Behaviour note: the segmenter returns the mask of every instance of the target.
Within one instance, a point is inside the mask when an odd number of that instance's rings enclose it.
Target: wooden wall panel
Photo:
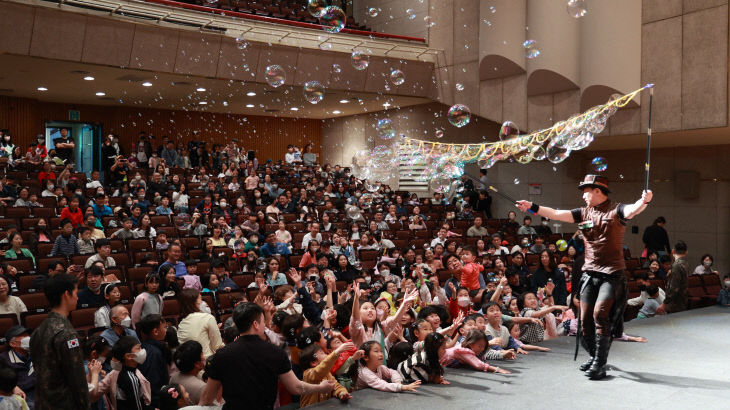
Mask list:
[[[105,134],[112,133],[119,135],[123,146],[128,153],[132,142],[142,130],[157,137],[156,143],[160,142],[162,136],[167,135],[185,143],[192,139],[193,131],[199,131],[199,139],[207,142],[209,146],[215,143],[223,144],[236,137],[245,149],[255,149],[261,162],[267,159],[282,160],[288,143],[302,147],[311,142],[316,153],[321,154],[322,121],[314,119],[298,119],[174,110],[143,108],[83,105],[41,102],[37,100],[0,96],[0,129],[10,129],[16,144],[28,144],[34,141],[36,134],[43,132],[44,121],[64,121],[68,119],[68,109],[80,110],[80,121],[85,122],[102,124]]]

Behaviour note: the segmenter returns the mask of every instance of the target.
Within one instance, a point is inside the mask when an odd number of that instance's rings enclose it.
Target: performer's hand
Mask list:
[[[523,200],[519,200],[518,202],[517,200],[516,207],[518,208],[523,212],[527,212],[527,210],[531,208],[532,204],[532,202]]]
[[[646,191],[643,191],[642,196],[642,200],[644,203],[648,203],[652,201],[653,196],[653,192],[650,190]]]

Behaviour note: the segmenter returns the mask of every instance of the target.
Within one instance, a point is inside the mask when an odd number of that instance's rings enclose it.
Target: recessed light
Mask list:
[[[250,93],[249,91],[246,95],[250,97],[256,96],[256,93],[252,91]]]
[[[38,87],[37,90],[40,91],[45,91],[49,90],[45,87],[41,86],[42,87]]]
[[[201,101],[197,104],[202,105],[207,105],[207,102],[205,101]]]
[[[152,83],[150,82],[144,82],[143,81],[142,86],[147,87],[151,87],[152,85]]]
[[[386,108],[390,107],[390,103],[387,102],[383,104],[383,107]]]
[[[348,103],[349,103],[349,100],[345,99],[338,101],[343,104]]]
[[[335,110],[334,109],[333,114],[341,114],[341,111],[337,110]]]
[[[296,107],[291,107],[290,110],[293,111],[297,111],[300,109]]]
[[[246,107],[249,108],[254,108],[254,104],[247,104]]]
[[[205,92],[206,90],[205,88],[201,87],[200,87],[195,90],[198,92]]]
[[[82,78],[87,81],[92,81],[96,79],[92,76],[86,76]]]
[[[96,94],[94,95],[99,96],[105,96],[105,93],[103,92],[96,92]]]

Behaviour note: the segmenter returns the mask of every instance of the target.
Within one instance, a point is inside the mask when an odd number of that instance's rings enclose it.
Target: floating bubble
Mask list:
[[[453,126],[461,128],[469,123],[471,115],[469,108],[463,104],[456,104],[449,108],[448,115],[448,120]]]
[[[304,96],[306,100],[312,104],[316,104],[321,101],[324,97],[325,92],[325,88],[322,84],[317,81],[309,81],[304,84],[303,91]]]
[[[519,130],[514,122],[508,120],[503,123],[501,127],[499,132],[499,136],[500,140],[504,140],[514,136],[519,135]]]
[[[456,83],[456,89],[459,91],[463,91],[464,89],[464,85],[461,83]]]
[[[530,151],[533,160],[535,160],[540,161],[545,159],[546,157],[546,152],[544,148],[540,145],[536,145],[531,148]]]
[[[377,17],[378,13],[379,15],[380,10],[379,8],[371,7],[368,10],[368,15],[371,17]]]
[[[369,55],[361,51],[353,51],[351,55],[351,60],[352,64],[355,69],[360,71],[364,70],[368,67],[369,63]]]
[[[528,39],[523,43],[523,47],[525,51],[525,54],[526,58],[531,59],[538,57],[540,55],[540,51],[537,46],[537,42],[536,41],[532,39]]]
[[[381,186],[381,183],[377,181],[367,180],[365,181],[364,182],[364,186],[367,191],[371,192],[375,192],[379,190]]]
[[[559,239],[555,244],[559,251],[563,252],[567,250],[568,246],[567,242],[563,239]]]
[[[574,150],[578,150],[582,149],[586,147],[592,143],[594,139],[594,137],[592,133],[588,131],[585,131],[577,136],[570,138],[566,145],[569,149]]]
[[[400,70],[393,70],[390,74],[390,78],[392,83],[395,85],[401,85],[404,83],[405,79],[404,73]]]
[[[325,0],[308,0],[307,10],[312,16],[316,18],[320,18],[323,14],[325,9],[326,9],[327,5]]]
[[[424,21],[427,27],[429,28],[434,26],[435,24],[435,23],[431,17],[432,16],[425,16],[424,19]]]
[[[596,157],[591,160],[592,165],[596,172],[602,172],[606,171],[607,167],[607,162],[605,158],[601,157]]]
[[[409,8],[409,9],[406,10],[406,14],[407,14],[409,19],[412,20],[416,18],[416,14],[415,10]]]
[[[392,121],[389,119],[380,119],[377,123],[376,129],[379,137],[384,140],[388,140],[392,139],[395,135],[395,131],[393,127]]]
[[[514,178],[514,181],[513,181],[515,185],[520,184],[520,180],[518,178]]]
[[[620,179],[624,179],[624,175],[622,174],[619,175]]]
[[[585,0],[570,0],[567,4],[567,11],[570,16],[576,18],[584,17],[587,13],[587,8]]]
[[[248,41],[245,40],[242,35],[240,36],[235,38],[236,47],[240,50],[242,51],[246,49],[249,45]]]
[[[444,131],[440,129],[437,129],[435,133],[436,138],[442,138],[444,134]]]
[[[443,175],[438,175],[434,177],[429,181],[429,186],[431,190],[435,193],[445,193],[449,191],[452,180],[453,179]]]
[[[490,6],[489,9],[492,14],[496,13],[496,7],[494,6]]]
[[[284,69],[280,66],[275,64],[266,67],[265,78],[266,82],[271,86],[275,88],[279,87],[285,83],[286,75]]]
[[[547,159],[551,162],[555,164],[562,162],[567,159],[570,154],[570,149],[566,147],[562,147],[556,144],[555,145],[555,141],[551,141],[546,150]]]
[[[335,73],[341,73],[342,69],[340,65],[335,63],[335,64],[332,65],[332,72]]]
[[[345,27],[346,21],[346,16],[343,10],[336,6],[329,6],[324,9],[324,11],[319,18],[321,24],[326,32],[331,33],[338,33]]]

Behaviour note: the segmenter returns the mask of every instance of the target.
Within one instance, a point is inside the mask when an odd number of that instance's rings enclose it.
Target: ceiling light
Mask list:
[[[338,101],[343,104],[348,103],[349,103],[349,100],[345,99]]]
[[[152,85],[152,83],[150,82],[144,82],[143,81],[142,86],[147,87],[151,87]]]
[[[386,101],[383,105],[383,107],[387,108],[391,106],[391,104],[387,102]]]
[[[249,108],[254,108],[254,105],[252,104],[247,104],[246,107]]]
[[[45,91],[49,90],[45,87],[41,86],[36,89],[39,91]]]
[[[92,76],[86,76],[82,78],[85,80],[88,81],[93,81],[95,78]]]
[[[205,101],[201,101],[197,104],[202,105],[207,105],[207,102]]]
[[[334,109],[333,114],[341,114],[341,111],[337,110],[335,110]]]
[[[195,90],[198,92],[205,92],[206,90],[205,88],[201,87],[200,87]]]
[[[105,96],[105,93],[100,91],[101,92],[96,92],[95,96],[96,95],[97,96]]]
[[[296,107],[291,107],[290,110],[293,111],[297,111],[300,109]]]
[[[246,94],[246,95],[250,97],[256,96],[256,93],[252,91],[251,91]]]

